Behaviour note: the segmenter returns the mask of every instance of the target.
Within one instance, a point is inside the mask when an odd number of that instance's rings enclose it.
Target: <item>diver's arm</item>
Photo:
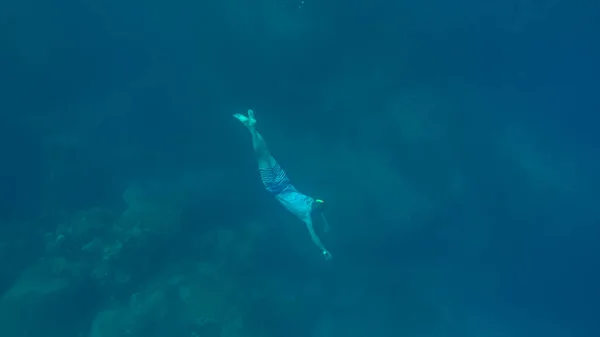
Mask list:
[[[330,225],[325,215],[321,211],[321,217],[324,224],[324,232],[327,233],[330,231]]]
[[[307,219],[306,224],[308,229],[312,240],[317,247],[322,251],[326,250],[324,246],[315,232],[313,227],[312,220],[308,221]]]
[[[310,234],[311,238],[314,243],[320,250],[327,260],[331,260],[331,255],[327,249],[325,248],[320,239],[315,232],[313,226],[311,218],[310,220],[306,220],[306,224]]]

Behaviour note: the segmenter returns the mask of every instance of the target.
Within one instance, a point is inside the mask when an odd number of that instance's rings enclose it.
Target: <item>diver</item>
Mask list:
[[[326,204],[323,200],[310,197],[299,192],[291,183],[285,172],[271,155],[263,138],[256,129],[256,121],[253,110],[248,110],[248,117],[238,113],[232,115],[238,120],[247,128],[252,137],[252,143],[258,162],[258,167],[261,179],[266,190],[271,194],[289,211],[305,223],[310,234],[312,240],[319,249],[326,260],[331,260],[332,256],[324,246],[314,230],[313,225],[313,218],[320,217],[324,225],[324,232],[328,232],[330,228],[327,220],[324,214]]]

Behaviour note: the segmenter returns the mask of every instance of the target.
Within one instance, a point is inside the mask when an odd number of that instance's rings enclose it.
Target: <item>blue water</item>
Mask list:
[[[136,1],[30,0],[0,4],[0,237],[0,316],[14,315],[0,321],[2,336],[44,333],[48,336],[267,336],[401,336],[412,337],[599,336],[600,267],[599,154],[600,3],[580,0],[409,1],[307,0]],[[335,258],[324,262],[304,227],[262,190],[248,133],[230,115],[255,109],[261,131],[275,156],[300,191],[329,200],[332,233],[318,233]],[[130,307],[135,296],[174,285],[180,287],[175,297],[195,296],[204,289],[216,297],[220,310],[208,300],[196,300],[224,312],[209,330],[191,323],[202,310],[167,300],[131,322],[119,317],[102,333],[95,327],[103,311]],[[49,300],[12,299],[12,294],[26,276],[68,280],[68,289]],[[107,270],[114,280],[98,279],[102,258],[92,258],[96,241],[107,256],[119,241],[127,247]],[[211,282],[182,272],[200,263],[220,270]],[[176,274],[185,279],[184,286],[172,280]],[[127,242],[141,228],[141,239]],[[34,312],[54,312],[50,318]]]

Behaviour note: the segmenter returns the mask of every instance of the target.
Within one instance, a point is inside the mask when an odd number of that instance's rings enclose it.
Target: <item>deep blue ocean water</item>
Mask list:
[[[126,287],[101,286],[74,271],[87,286],[68,293],[79,301],[58,300],[40,310],[62,313],[45,331],[50,336],[120,337],[128,328],[115,328],[115,332],[94,332],[95,318],[101,311],[130,303],[131,296],[173,275],[170,268],[200,261],[216,265],[223,253],[254,247],[243,264],[226,262],[227,277],[217,284],[235,284],[242,304],[224,301],[226,306],[243,307],[243,333],[225,332],[223,320],[219,336],[428,336],[549,336],[600,336],[600,268],[599,152],[600,3],[585,0],[401,1],[315,0],[125,1],[65,0],[58,2],[28,0],[0,3],[0,262],[0,291],[8,294],[44,256],[78,262],[83,271],[88,262],[79,248],[49,253],[47,240],[59,242],[59,229],[93,208],[120,215],[130,205],[124,191],[140,185],[146,199],[157,200],[147,218],[159,219],[152,211],[179,205],[184,215],[168,224],[173,230],[159,246],[141,243],[127,258],[132,265],[143,265],[150,255],[155,268],[142,268]],[[270,149],[301,191],[330,200],[333,231],[322,238],[335,258],[323,262],[302,225],[266,195],[261,186],[248,134],[230,115],[253,108]],[[161,317],[128,334],[188,336],[186,313],[167,308]],[[265,230],[251,241],[241,234],[249,222]],[[10,321],[36,326],[35,316],[17,315]],[[222,250],[200,247],[199,242],[218,242]],[[225,228],[235,239],[209,234]],[[0,335],[17,336],[16,330],[4,330],[0,319]],[[98,228],[85,235],[87,242],[100,233]],[[201,336],[218,336],[212,330],[197,333]]]

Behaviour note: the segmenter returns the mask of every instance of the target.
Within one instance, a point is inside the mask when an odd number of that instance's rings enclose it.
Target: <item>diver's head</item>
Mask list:
[[[325,211],[327,207],[328,204],[326,203],[321,199],[315,199],[313,203],[313,207],[312,208],[314,213],[321,213]]]

